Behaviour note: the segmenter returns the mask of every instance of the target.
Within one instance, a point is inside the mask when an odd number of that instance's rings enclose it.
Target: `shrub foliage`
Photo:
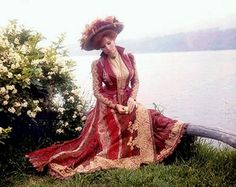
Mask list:
[[[44,38],[40,33],[20,25],[14,20],[0,30],[0,146],[1,150],[0,157],[0,162],[1,172],[11,171],[24,168],[26,164],[24,157],[25,153],[38,148],[47,146],[53,142],[63,140],[70,139],[79,135],[86,117],[87,104],[84,100],[79,88],[74,82],[71,71],[73,71],[74,61],[70,60],[63,45],[64,35],[59,36],[57,42],[52,42],[49,46],[43,47],[42,42]]]

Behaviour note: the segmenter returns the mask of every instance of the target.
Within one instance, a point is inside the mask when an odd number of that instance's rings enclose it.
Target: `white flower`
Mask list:
[[[37,60],[33,60],[31,63],[31,64],[36,66],[41,63],[41,60],[39,59],[35,59]]]
[[[70,124],[68,122],[65,122],[64,126],[66,127]]]
[[[52,75],[56,73],[54,72],[48,72],[48,75]]]
[[[15,64],[12,64],[11,67],[11,69],[15,69]]]
[[[29,85],[30,85],[30,79],[28,78],[27,77],[24,81]]]
[[[87,120],[86,119],[86,116],[84,116],[80,119],[83,121]]]
[[[1,135],[4,129],[1,127],[0,128],[0,133]]]
[[[14,75],[10,72],[8,72],[7,76],[8,78],[12,78],[13,76]]]
[[[52,79],[52,78],[49,74],[48,79]]]
[[[8,72],[8,68],[4,66],[2,69],[2,70],[4,73]]]
[[[28,106],[28,102],[27,101],[23,101],[25,102],[20,105],[23,107],[27,107]]]
[[[20,45],[19,40],[18,38],[15,38],[14,43],[18,45],[19,43]]]
[[[74,97],[72,96],[70,96],[68,100],[69,101],[73,103],[74,103]]]
[[[52,100],[53,104],[58,107],[59,107],[63,106],[64,102],[64,99],[61,94],[57,93],[59,94],[55,94]]]
[[[17,89],[15,89],[11,92],[14,94],[17,93]]]
[[[0,72],[3,72],[3,68],[7,68],[2,64],[1,60],[0,63],[1,61],[0,66]]]
[[[8,71],[7,67],[3,65],[3,61],[1,59],[0,63],[1,61],[0,66],[0,72],[7,73],[5,72],[9,72]],[[4,60],[4,59],[3,58],[3,60]]]
[[[14,107],[10,107],[12,108],[8,108],[8,111],[11,113],[15,113],[16,111]]]
[[[42,111],[40,107],[37,106],[34,110],[34,111],[39,112],[37,111]]]
[[[82,129],[82,127],[76,127],[75,130],[77,131],[81,131]]]
[[[51,70],[56,73],[57,73],[59,68],[58,68],[57,64],[56,66],[54,66]]]
[[[75,95],[79,96],[80,92],[80,90],[79,89],[75,89],[70,92],[73,93]]]
[[[3,94],[5,94],[7,90],[6,89],[5,87],[1,87],[0,89],[0,93]]]
[[[65,110],[65,108],[59,107],[58,109],[58,113],[59,112],[63,114]]]
[[[15,64],[15,68],[19,68],[20,66],[19,62],[18,62]]]
[[[17,53],[15,52],[13,48],[10,48],[9,51],[9,55],[8,55],[10,59],[17,61],[15,62],[20,62],[21,60],[21,56]]]
[[[76,114],[72,114],[74,115],[71,117],[75,119],[77,116]]]
[[[56,133],[60,134],[65,132],[64,131],[64,130],[60,128],[56,130]]]
[[[25,54],[29,51],[28,47],[24,44],[23,46],[22,44],[20,51],[24,54]]]
[[[4,97],[7,101],[10,97],[8,94],[4,96]]]
[[[80,112],[82,110],[83,106],[82,105],[78,105],[77,108],[78,112]]]
[[[81,100],[80,100],[82,105],[85,105],[85,101],[82,97]]]
[[[32,112],[31,110],[28,110],[27,113],[28,116],[34,118],[35,118],[36,114],[36,112]]]
[[[21,105],[21,103],[17,102],[15,102],[14,105],[16,107],[20,107]]]
[[[14,85],[6,85],[6,89],[8,90],[12,90],[16,88],[15,87]]]
[[[39,102],[39,100],[33,100],[33,103],[37,105]]]
[[[11,69],[15,69],[21,66],[20,65],[18,62],[15,64],[13,64],[11,65]]]
[[[5,100],[4,102],[3,100],[3,105],[7,105],[8,103],[9,102]]]
[[[16,77],[18,79],[22,78],[21,77],[21,74],[17,74]]]

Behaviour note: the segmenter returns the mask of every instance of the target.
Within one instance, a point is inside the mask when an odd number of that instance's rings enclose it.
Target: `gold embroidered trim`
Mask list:
[[[131,97],[135,99],[136,99],[139,87],[139,81],[138,74],[136,66],[136,64],[137,63],[133,62],[134,70],[134,76],[131,81],[132,90]]]
[[[151,125],[148,112],[145,108],[140,105],[139,106],[136,112],[136,119],[133,125],[138,126],[138,135],[135,139],[130,141],[131,145],[135,145],[140,148],[140,155],[131,157],[124,158],[113,160],[107,159],[99,156],[95,156],[90,162],[87,166],[85,166],[81,165],[76,168],[75,167],[76,172],[81,172],[79,173],[88,172],[92,172],[100,169],[119,168],[133,169],[137,168],[143,163],[149,163],[154,162],[154,147],[152,138]]]
[[[165,147],[156,157],[156,161],[159,162],[161,161],[172,153],[175,148],[180,141],[180,139],[182,136],[185,129],[185,124],[181,122],[177,121],[174,125],[174,126],[171,130],[170,135],[169,133],[169,137],[165,142]]]
[[[118,103],[122,104],[123,103],[124,95],[123,89],[126,87],[128,76],[129,78],[129,72],[121,57],[118,52],[116,59],[109,59],[110,64],[113,71],[116,76],[117,82],[117,95]]]
[[[98,122],[98,131],[99,137],[102,147],[102,151],[100,152],[99,153],[100,156],[106,156],[109,148],[111,144],[111,140],[109,135],[108,128],[104,119],[105,111],[105,104],[101,103],[99,103],[99,110],[98,108],[99,112],[99,118],[97,124]]]
[[[103,68],[103,76],[104,82],[108,82],[110,84],[108,85],[113,85],[113,83],[105,70]]]
[[[105,97],[100,93],[100,89],[102,88],[102,80],[100,80],[101,78],[99,80],[99,76],[97,70],[97,64],[99,61],[97,60],[93,62],[91,68],[92,75],[93,79],[93,86],[94,96],[100,101],[112,108],[115,108],[115,104],[109,99]]]
[[[64,166],[54,163],[49,163],[49,171],[51,175],[56,177],[59,178],[65,179],[70,177],[74,175],[75,173],[76,175],[76,171],[66,166]]]
[[[149,118],[149,115],[148,110],[141,105],[139,103],[136,113],[136,119],[134,123],[134,128],[138,127],[138,135],[134,140],[134,145],[138,145],[136,146],[140,148],[140,151],[141,163],[150,163],[154,161],[154,157],[155,153],[154,148],[154,144],[152,134],[152,127],[151,122]]]
[[[152,133],[152,129],[151,122],[149,116],[148,110],[143,107],[139,105],[135,115],[137,115],[134,124],[129,124],[135,126],[130,129],[138,127],[138,135],[135,139],[130,142],[133,145],[137,145],[140,149],[140,155],[131,157],[124,158],[113,160],[108,159],[98,155],[93,158],[86,166],[82,164],[77,167],[73,169],[53,163],[50,164],[50,169],[54,172],[56,176],[60,175],[62,178],[66,178],[75,174],[76,173],[82,173],[93,172],[102,169],[118,168],[135,169],[139,167],[141,163],[150,163],[156,161],[161,161],[167,156],[172,153],[173,150],[179,142],[184,130],[185,126],[182,122],[176,122],[173,127],[169,136],[169,139],[165,141],[166,145],[164,150],[162,150],[160,154],[155,157],[155,153]]]

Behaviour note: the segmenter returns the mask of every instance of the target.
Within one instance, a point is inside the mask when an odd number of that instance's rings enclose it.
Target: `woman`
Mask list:
[[[125,52],[124,48],[115,45],[116,36],[123,30],[123,24],[114,17],[108,17],[103,20],[96,20],[86,27],[81,40],[81,45],[82,49],[87,50],[101,49],[102,51],[100,58],[92,63],[93,88],[94,94],[97,99],[96,105],[89,113],[83,130],[80,137],[60,144],[53,145],[47,148],[41,149],[26,155],[35,168],[40,172],[47,164],[50,174],[58,178],[68,178],[76,173],[91,172],[101,169],[118,168],[138,168],[141,164],[159,162],[171,154],[179,142],[187,126],[180,122],[166,117],[155,110],[146,109],[140,104],[136,100],[139,84],[138,76],[133,55]]]

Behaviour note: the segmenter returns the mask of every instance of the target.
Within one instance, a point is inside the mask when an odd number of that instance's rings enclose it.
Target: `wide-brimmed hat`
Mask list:
[[[119,22],[114,16],[110,16],[103,19],[97,19],[90,24],[85,26],[85,30],[83,31],[81,40],[80,41],[81,48],[88,51],[96,49],[99,49],[99,46],[95,45],[94,43],[94,39],[99,35],[101,36],[101,33],[108,33],[109,31],[115,33],[115,36],[120,33],[123,29],[123,23]],[[113,35],[114,37],[114,34]]]

